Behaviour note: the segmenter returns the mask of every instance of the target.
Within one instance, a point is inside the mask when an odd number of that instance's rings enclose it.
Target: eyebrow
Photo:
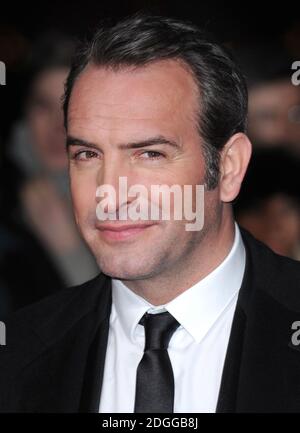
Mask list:
[[[118,145],[118,148],[122,150],[127,149],[135,149],[159,144],[163,144],[168,145],[172,147],[179,148],[181,147],[177,142],[166,138],[160,135],[145,139],[140,141],[127,143]],[[68,135],[66,139],[66,144],[67,150],[71,146],[82,146],[99,150],[99,146],[95,144],[82,139],[78,138]]]

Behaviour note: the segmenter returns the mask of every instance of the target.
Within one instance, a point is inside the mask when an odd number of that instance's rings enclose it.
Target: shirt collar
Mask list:
[[[134,341],[136,328],[139,321],[146,311],[157,312],[166,310],[170,312],[187,332],[193,337],[196,342],[201,341],[222,313],[229,305],[241,287],[245,266],[245,250],[238,225],[235,222],[235,234],[233,246],[223,262],[208,275],[187,290],[165,305],[157,306],[153,305],[131,290],[119,280],[112,279],[112,296],[114,306],[122,327],[127,335]]]

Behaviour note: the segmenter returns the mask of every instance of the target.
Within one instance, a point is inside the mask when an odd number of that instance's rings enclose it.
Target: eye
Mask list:
[[[98,156],[96,152],[89,150],[82,150],[75,153],[74,154],[72,158],[76,160],[84,161],[92,159]]]
[[[153,160],[162,158],[163,157],[165,156],[160,152],[156,151],[152,151],[153,150],[149,151],[145,151],[141,154],[142,156],[146,155],[148,156],[145,156],[145,159],[149,159]]]

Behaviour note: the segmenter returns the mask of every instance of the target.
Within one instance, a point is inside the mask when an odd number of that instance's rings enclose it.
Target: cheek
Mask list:
[[[222,213],[224,209],[224,205],[220,199],[220,191],[218,186],[215,190],[211,191],[206,191],[204,194],[204,222],[205,226],[216,226],[222,217]]]
[[[70,170],[70,185],[73,204],[76,220],[80,221],[84,219],[89,213],[90,215],[92,211],[96,212],[96,189],[93,182],[89,181],[89,178],[72,173],[72,170]]]

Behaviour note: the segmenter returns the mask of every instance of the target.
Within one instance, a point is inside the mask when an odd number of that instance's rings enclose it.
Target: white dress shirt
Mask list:
[[[227,349],[234,312],[245,269],[245,250],[238,226],[235,223],[235,237],[233,245],[229,253],[222,263],[203,279],[163,306],[154,306],[128,288],[119,280],[112,280],[112,306],[102,388],[99,411],[105,413],[132,413],[134,409],[136,378],[137,367],[143,355],[145,340],[143,326],[138,323],[145,312],[155,313],[167,310],[176,318],[180,325],[174,333],[169,343],[168,351],[173,370],[175,384],[174,413],[185,412],[194,413],[215,412],[217,403],[225,357]]]

